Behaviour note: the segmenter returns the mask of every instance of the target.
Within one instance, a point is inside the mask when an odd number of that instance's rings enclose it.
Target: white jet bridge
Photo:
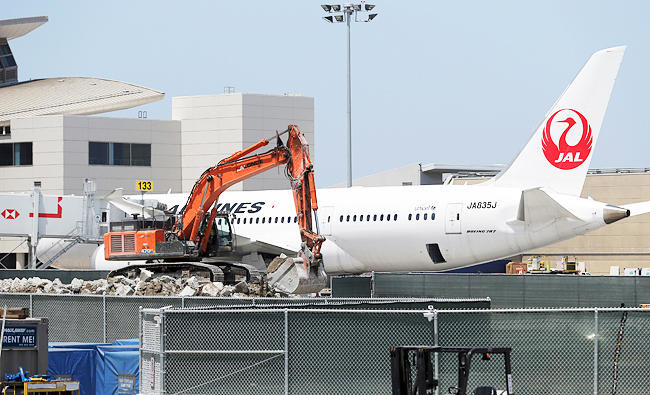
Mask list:
[[[34,187],[30,192],[22,193],[10,193],[0,194],[0,237],[18,237],[25,238],[23,242],[27,242],[29,247],[29,259],[28,268],[33,269],[43,269],[55,262],[57,258],[79,243],[101,243],[100,237],[99,224],[103,219],[100,214],[102,201],[96,201],[94,197],[96,186],[94,181],[86,180],[84,184],[84,196],[45,195],[41,193],[40,182],[35,182]],[[40,261],[37,260],[36,249],[40,240],[44,238],[60,239],[40,255]]]

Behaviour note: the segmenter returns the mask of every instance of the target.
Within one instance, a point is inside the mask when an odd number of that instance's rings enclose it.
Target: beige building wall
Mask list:
[[[650,268],[650,213],[638,216],[628,218],[581,236],[532,251],[524,256],[524,260],[533,255],[549,255],[552,261],[559,261],[563,255],[576,256],[577,260],[585,262],[587,271],[593,274],[610,274],[610,266],[618,266],[621,275],[625,268]],[[586,178],[582,193],[582,197],[592,196],[595,200],[617,205],[650,200],[650,172],[641,172],[637,173],[591,174]]]
[[[215,165],[224,158],[265,138],[273,136],[276,130],[282,131],[290,124],[297,124],[305,135],[310,145],[310,154],[314,157],[314,99],[310,97],[234,93],[212,95],[177,97],[172,98],[172,119],[181,121],[182,161],[182,191],[189,192],[200,175],[208,168]],[[284,174],[283,167],[278,168],[232,186],[232,190],[288,189],[290,185]],[[259,151],[272,148],[274,142]]]
[[[11,136],[0,138],[0,143],[19,142],[33,142],[33,164],[29,166],[14,166],[0,167],[0,192],[18,192],[31,190],[35,181],[41,181],[42,192],[48,194],[83,194],[83,182],[87,178],[96,180],[97,195],[103,195],[118,187],[124,188],[124,194],[136,194],[136,180],[153,180],[154,193],[165,193],[170,189],[174,192],[180,192],[181,180],[180,122],[176,121],[65,115],[53,115],[15,119],[11,120]],[[89,141],[151,144],[151,166],[117,166],[89,165]]]
[[[514,261],[526,261],[532,256],[540,255],[549,257],[553,263],[561,260],[563,256],[575,257],[579,261],[585,262],[587,271],[593,274],[609,274],[611,266],[619,266],[619,274],[623,274],[625,268],[650,268],[650,213],[625,219],[584,235],[531,251],[519,257],[513,257]],[[585,198],[591,195],[595,200],[616,205],[646,201],[650,201],[650,170],[645,171],[642,169],[627,173],[622,172],[618,173],[598,174],[594,171],[587,175],[581,196]],[[462,178],[453,180],[453,184],[474,184],[486,179]]]

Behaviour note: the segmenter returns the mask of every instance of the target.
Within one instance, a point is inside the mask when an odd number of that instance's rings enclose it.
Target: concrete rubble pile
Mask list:
[[[70,284],[63,284],[58,278],[53,281],[36,277],[19,279],[19,278],[0,280],[0,292],[7,293],[31,293],[104,295],[128,296],[132,295],[153,296],[182,296],[186,297],[197,296],[222,297],[280,297],[279,293],[273,293],[265,284],[249,283],[243,281],[233,285],[225,285],[220,282],[211,282],[207,279],[194,276],[183,278],[176,278],[165,275],[155,277],[152,272],[142,269],[139,278],[131,279],[121,276],[110,277],[108,280],[102,279],[87,281],[75,278]]]

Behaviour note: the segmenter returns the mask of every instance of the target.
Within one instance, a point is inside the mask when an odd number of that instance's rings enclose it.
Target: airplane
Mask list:
[[[441,185],[398,187],[359,187],[318,189],[318,225],[326,240],[321,249],[325,272],[329,274],[351,274],[375,271],[448,271],[515,256],[530,250],[581,235],[628,217],[650,212],[650,201],[619,206],[580,197],[592,154],[625,49],[620,46],[602,50],[593,54],[569,86],[551,108],[526,145],[509,166],[492,179],[475,185]],[[233,224],[238,249],[246,253],[277,254],[297,251],[300,241],[291,190],[226,192],[220,196],[219,209],[231,212],[235,217]],[[187,200],[186,194],[148,195],[147,200],[157,201],[177,212]],[[142,207],[129,208],[140,196],[123,197],[115,191],[107,200],[127,213],[142,213]],[[101,261],[103,253],[94,254]]]

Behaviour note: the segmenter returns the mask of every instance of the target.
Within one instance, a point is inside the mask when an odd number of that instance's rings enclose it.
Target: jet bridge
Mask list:
[[[34,187],[30,192],[0,194],[0,237],[15,237],[24,238],[23,242],[29,245],[29,261],[28,265],[29,269],[45,268],[52,264],[57,258],[79,243],[100,243],[100,223],[106,221],[107,204],[100,200],[95,200],[94,195],[96,188],[95,182],[87,179],[84,184],[84,196],[45,195],[41,193],[40,182],[35,182]],[[37,257],[36,250],[40,240],[45,238],[60,239],[40,255],[40,263]]]

